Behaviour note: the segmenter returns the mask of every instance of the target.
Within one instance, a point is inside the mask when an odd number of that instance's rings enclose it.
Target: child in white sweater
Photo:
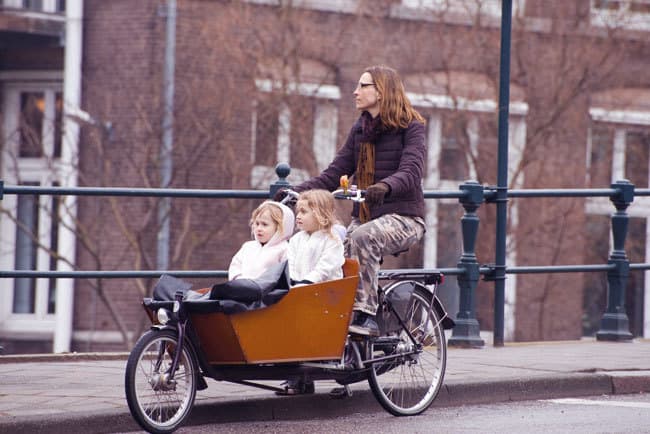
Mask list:
[[[294,230],[294,215],[290,208],[278,202],[266,201],[253,211],[250,223],[254,240],[245,242],[232,259],[228,272],[228,279],[248,278],[252,279],[258,277],[270,267],[287,259],[288,241]]]
[[[343,244],[340,236],[333,231],[333,226],[336,221],[334,206],[334,199],[331,193],[325,190],[308,190],[300,194],[295,207],[296,225],[299,230],[289,241],[288,257],[289,275],[293,284],[307,284],[342,278],[342,267],[345,262]]]

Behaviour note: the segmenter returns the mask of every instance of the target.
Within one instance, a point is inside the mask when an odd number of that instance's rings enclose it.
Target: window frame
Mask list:
[[[650,131],[650,111],[646,112],[635,110],[610,110],[600,107],[589,107],[589,113],[592,123],[601,123],[613,127],[614,132],[613,137],[611,161],[612,166],[611,171],[612,182],[625,179],[625,171],[626,141],[628,131],[644,128]],[[650,197],[643,197],[637,196],[632,203],[626,210],[628,215],[633,218],[646,218],[646,233],[645,262],[650,261]],[[613,209],[613,205],[608,197],[590,197],[585,200],[584,213],[590,215],[602,215],[611,216]],[[586,150],[586,178],[585,182],[589,185],[592,145],[591,141],[592,135],[592,127],[590,123],[588,131]],[[650,312],[650,270],[645,270],[644,275],[644,313]],[[646,337],[650,336],[650,315],[644,315],[643,336]],[[613,241],[610,231],[610,252]],[[650,160],[648,166],[648,176],[650,180]]]
[[[403,0],[391,6],[391,16],[408,19],[434,21],[440,21],[458,24],[465,24],[470,25],[475,24],[479,10],[477,6],[477,0]],[[480,0],[481,4],[480,10],[482,18],[486,20],[485,25],[499,25],[501,17],[502,5],[502,0]],[[526,0],[513,0],[512,5],[512,17],[524,17]]]
[[[300,8],[329,12],[344,13],[355,13],[358,9],[360,5],[360,0],[291,0],[290,5],[295,8]],[[248,3],[260,5],[280,6],[288,2],[285,0],[244,0]]]
[[[43,186],[52,186],[60,184],[61,168],[60,158],[53,156],[56,129],[54,125],[54,117],[56,113],[56,95],[63,92],[63,84],[57,72],[48,75],[44,73],[38,74],[39,79],[32,81],[14,80],[4,75],[2,107],[4,115],[3,124],[4,146],[2,150],[2,177],[7,184],[15,184],[28,183]],[[34,311],[29,313],[14,313],[14,278],[7,278],[2,281],[12,291],[1,291],[0,296],[0,330],[4,336],[14,336],[26,338],[40,337],[44,334],[51,334],[55,328],[56,308],[50,313],[50,303],[51,279],[41,278],[35,279],[35,300]],[[21,94],[26,92],[43,92],[45,96],[45,114],[41,133],[43,145],[43,157],[18,157],[19,139],[18,129],[21,109]],[[8,270],[15,269],[15,249],[17,225],[4,214],[0,219],[0,268]],[[52,238],[52,218],[51,209],[57,201],[52,195],[36,195],[38,206],[38,244],[50,248],[52,243],[57,243]],[[51,256],[42,248],[37,247],[35,269],[49,271],[57,261],[52,261]],[[2,207],[16,217],[18,197],[14,195],[6,195],[2,201]],[[60,224],[56,231],[61,232]],[[24,79],[25,75],[19,75]]]
[[[632,3],[647,4],[650,9],[650,0],[618,0],[615,2],[622,7],[617,10],[606,9],[597,7],[598,0],[590,0],[590,22],[592,26],[611,28],[622,28],[627,30],[646,31],[650,31],[650,10],[647,12],[640,12],[630,11],[630,7]]]
[[[316,112],[314,118],[312,145],[318,169],[323,170],[332,160],[336,153],[338,142],[338,102],[340,98],[340,89],[337,85],[302,82],[290,82],[283,84],[280,80],[262,79],[255,79],[256,90],[263,93],[282,92],[291,95],[297,95],[316,99]],[[253,165],[250,176],[250,182],[252,186],[266,186],[278,179],[274,167],[253,164],[255,160],[257,141],[256,137],[257,125],[257,99],[253,103],[251,125],[251,161]],[[276,157],[276,163],[291,163],[291,115],[289,107],[285,105],[280,107],[278,115],[278,131]],[[309,173],[299,168],[292,168],[290,176],[294,182],[300,182],[311,177]]]
[[[438,172],[442,137],[442,117],[440,113],[445,110],[457,110],[472,113],[496,113],[498,106],[496,100],[486,99],[477,100],[440,94],[411,92],[407,92],[408,97],[414,107],[434,109],[439,112],[427,117],[427,168],[423,181],[425,189],[455,190],[466,180],[455,180],[441,179]],[[510,179],[517,169],[522,158],[526,140],[526,116],[528,112],[528,103],[520,101],[511,101],[509,107],[509,159],[508,170]],[[424,236],[424,267],[437,268],[438,227],[431,222],[437,222],[439,204],[448,203],[457,203],[457,199],[441,199],[433,201],[425,201],[425,211],[428,228]],[[516,275],[506,281],[505,296],[506,300],[505,313],[505,340],[513,340],[515,331],[516,299]],[[478,120],[474,115],[474,120],[470,119],[468,135],[473,142],[469,145],[473,152],[479,152],[477,136]],[[514,201],[510,208],[510,227],[513,232],[518,225],[518,205]],[[515,249],[508,249],[506,262],[514,267],[517,262],[517,253]],[[468,157],[469,179],[476,179],[476,168]],[[523,176],[520,176],[512,187],[517,188],[523,185]],[[511,243],[511,235],[507,234],[507,243]]]
[[[25,6],[26,0],[1,0],[1,6],[7,8],[18,9],[26,12],[27,13],[33,13],[37,14],[42,13],[53,14],[61,14],[65,13],[65,4],[60,0],[42,0],[42,4],[40,8],[32,8]]]

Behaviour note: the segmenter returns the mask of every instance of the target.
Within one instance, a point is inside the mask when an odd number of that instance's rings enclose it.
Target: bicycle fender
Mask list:
[[[449,315],[437,295],[434,295],[434,291],[430,288],[417,281],[401,281],[389,286],[385,291],[385,296],[390,299],[392,304],[399,310],[400,306],[404,306],[404,310],[408,304],[412,293],[418,288],[426,292],[433,297],[433,305],[437,313],[442,320],[441,323],[444,329],[451,329],[455,326],[455,322]],[[398,328],[399,328],[397,324],[393,325]]]
[[[165,330],[171,330],[177,332],[177,328],[173,326],[160,324],[153,324],[150,326],[150,330],[156,330],[160,331]]]

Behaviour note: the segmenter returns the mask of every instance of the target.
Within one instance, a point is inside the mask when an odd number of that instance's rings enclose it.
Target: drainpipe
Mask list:
[[[67,2],[66,9],[66,15],[64,61],[64,85],[63,94],[64,100],[63,117],[65,137],[64,135],[61,159],[61,187],[77,187],[77,174],[76,170],[79,153],[79,124],[71,117],[71,112],[81,105],[81,77],[83,1],[77,1]],[[53,353],[70,352],[73,323],[74,280],[69,278],[57,280],[55,326],[53,345]],[[63,200],[60,214],[61,222],[58,241],[60,256],[74,260],[76,251],[75,225],[76,215],[76,197],[67,195]],[[57,271],[71,271],[72,267],[60,259],[57,263]]]
[[[510,63],[512,12],[512,0],[502,0],[501,32],[500,71],[498,113],[498,166],[496,197],[496,226],[495,249],[495,268],[493,278],[495,282],[494,307],[493,346],[498,347],[504,346],[505,281],[506,277],[506,250],[507,216],[508,166],[508,127],[510,96],[509,92],[510,82]]]
[[[172,169],[174,98],[174,91],[176,20],[176,0],[168,0],[166,15],[166,33],[165,56],[163,79],[164,110],[162,124],[162,142],[160,154],[160,168],[161,188],[168,188],[171,181]],[[157,269],[166,270],[169,266],[170,222],[171,198],[165,197],[160,200],[158,211],[158,218],[159,230],[157,236]]]

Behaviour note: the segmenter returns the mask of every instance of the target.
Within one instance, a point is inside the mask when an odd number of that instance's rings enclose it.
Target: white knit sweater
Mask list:
[[[252,279],[258,277],[265,271],[272,266],[287,259],[288,242],[287,241],[293,233],[294,227],[294,214],[287,206],[273,201],[274,205],[279,207],[283,213],[283,231],[275,233],[271,239],[264,246],[257,240],[246,241],[232,259],[228,270],[229,280],[241,278],[248,278]]]
[[[330,231],[326,232],[321,230],[310,234],[304,231],[297,232],[289,241],[288,258],[290,278],[295,281],[307,280],[314,283],[343,278],[342,267],[345,262],[343,244],[340,237]]]

